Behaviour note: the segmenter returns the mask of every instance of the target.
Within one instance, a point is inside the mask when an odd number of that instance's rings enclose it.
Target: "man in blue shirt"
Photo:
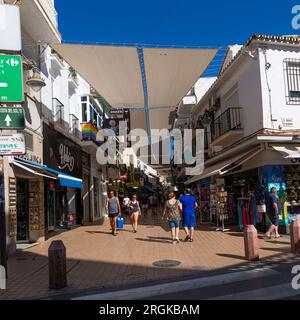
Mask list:
[[[271,238],[271,234],[275,231],[275,238],[279,238],[280,236],[278,231],[279,225],[279,212],[280,204],[278,199],[276,195],[277,194],[277,190],[275,187],[271,188],[271,192],[267,195],[266,200],[266,206],[267,214],[272,223],[269,229],[266,233],[265,235],[267,238]]]
[[[197,202],[194,196],[190,194],[190,190],[186,189],[184,195],[180,198],[180,202],[182,206],[183,226],[186,233],[186,237],[184,241],[188,241],[192,242],[193,241],[194,229],[197,225],[196,226],[195,209],[198,207]]]

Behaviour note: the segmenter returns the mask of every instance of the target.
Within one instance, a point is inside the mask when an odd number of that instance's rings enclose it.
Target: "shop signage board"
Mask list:
[[[43,163],[50,168],[75,177],[81,179],[82,179],[82,154],[81,147],[72,141],[56,131],[50,128],[48,125],[44,124],[43,129],[44,138],[43,149],[44,156],[43,157]]]
[[[24,111],[22,107],[0,107],[0,129],[23,129],[25,128],[25,124]]]
[[[25,140],[25,138],[23,134],[18,133],[16,134],[1,136],[0,137],[0,156],[7,156],[22,155],[26,153]]]
[[[0,103],[23,103],[23,77],[22,60],[20,55],[0,55]]]

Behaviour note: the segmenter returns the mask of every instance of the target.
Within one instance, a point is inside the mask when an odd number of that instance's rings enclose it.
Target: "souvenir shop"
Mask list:
[[[253,224],[260,231],[264,231],[271,224],[266,214],[265,196],[274,186],[278,190],[277,195],[281,205],[279,219],[281,233],[288,233],[290,223],[300,216],[300,162],[295,158],[288,159],[283,157],[278,151],[261,151],[261,153],[247,163],[236,168],[227,174],[214,176],[198,181],[193,185],[194,193],[198,198],[200,206],[200,218],[202,223],[211,223],[216,225],[216,230],[227,231],[232,226],[236,225],[241,231],[246,225]]]

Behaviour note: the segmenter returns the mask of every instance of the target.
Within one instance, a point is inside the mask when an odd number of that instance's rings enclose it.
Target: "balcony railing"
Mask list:
[[[53,118],[54,122],[55,122],[63,126],[64,124],[64,105],[56,98],[52,98],[53,108]]]
[[[238,107],[230,107],[223,113],[217,118],[214,121],[211,125],[212,133],[212,140],[214,140],[221,136],[230,131],[238,130],[242,130],[241,113],[242,108]]]
[[[72,135],[78,138],[79,136],[79,131],[80,133],[79,126],[79,120],[74,114],[70,114],[69,124],[70,132]]]

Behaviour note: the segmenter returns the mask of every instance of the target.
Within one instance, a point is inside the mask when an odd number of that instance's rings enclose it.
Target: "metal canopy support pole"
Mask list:
[[[145,112],[148,135],[149,143],[151,146],[151,136],[150,119],[149,112],[148,95],[147,82],[145,68],[144,59],[143,48],[141,47],[137,47],[140,65],[142,77],[143,87],[144,92],[144,96]]]

